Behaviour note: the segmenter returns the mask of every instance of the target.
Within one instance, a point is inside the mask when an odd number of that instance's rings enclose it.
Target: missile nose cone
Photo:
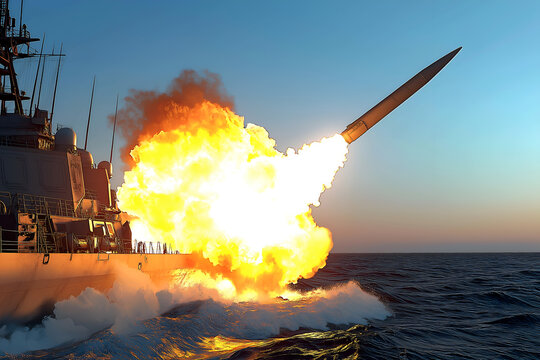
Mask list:
[[[456,49],[452,51],[445,56],[444,55],[443,59],[447,59],[447,63],[453,59],[457,54],[458,53],[461,51],[462,47],[461,46]]]
[[[449,53],[450,54],[454,54],[451,56],[455,56],[462,48],[461,46]]]
[[[426,82],[430,80],[451,61],[462,48],[463,47],[459,47],[444,56],[429,66],[419,73],[427,80]]]
[[[456,56],[459,51],[461,51],[462,47],[458,47],[458,48],[452,51],[446,55],[442,58],[441,59],[441,60],[445,59],[446,60],[445,65],[449,62]]]

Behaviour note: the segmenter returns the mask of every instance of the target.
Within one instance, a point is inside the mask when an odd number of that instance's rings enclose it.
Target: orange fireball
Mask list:
[[[227,296],[243,299],[260,295],[273,296],[280,294],[286,285],[299,279],[313,276],[316,271],[324,266],[328,254],[332,247],[331,235],[328,229],[317,226],[311,214],[310,205],[318,206],[320,194],[330,186],[335,173],[344,164],[347,151],[347,142],[339,134],[305,146],[297,151],[290,149],[284,154],[275,149],[275,143],[264,128],[251,124],[244,126],[244,120],[229,109],[208,101],[203,101],[193,106],[187,106],[171,103],[167,110],[167,123],[174,123],[175,118],[183,119],[175,129],[168,129],[140,141],[130,153],[135,165],[124,176],[124,184],[117,190],[121,209],[137,217],[133,224],[134,239],[165,242],[179,252],[196,254],[200,260],[195,267],[220,284],[217,289],[226,289]]]

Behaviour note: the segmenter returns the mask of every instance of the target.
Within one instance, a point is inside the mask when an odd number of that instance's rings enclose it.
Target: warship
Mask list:
[[[16,28],[16,19],[10,16],[7,0],[0,0],[0,269],[0,327],[7,322],[32,322],[51,312],[56,302],[78,295],[88,287],[104,292],[111,288],[118,276],[122,276],[125,268],[143,271],[157,286],[166,285],[175,275],[175,270],[194,266],[197,261],[193,255],[174,252],[164,246],[147,247],[133,240],[128,215],[118,208],[115,191],[111,189],[112,161],[102,161],[95,165],[91,152],[77,147],[77,136],[71,128],[63,127],[52,133],[52,120],[60,65],[57,69],[51,113],[39,107],[39,101],[34,105],[35,93],[39,70],[39,61],[31,97],[19,88],[13,61],[39,55],[41,61],[43,52],[30,51],[30,43],[41,40],[31,36],[26,26],[22,22],[22,2],[20,26]],[[459,52],[458,48],[427,67],[347,127],[341,134],[349,144],[354,141],[411,96],[428,82]],[[22,101],[29,101],[31,105],[25,113]]]
[[[95,165],[91,152],[77,147],[77,136],[71,128],[63,127],[52,133],[52,120],[59,66],[57,70],[55,89],[50,113],[40,107],[36,90],[40,64],[45,55],[30,50],[30,43],[41,40],[31,36],[25,24],[16,27],[16,19],[10,16],[8,0],[0,0],[0,7],[0,216],[0,323],[32,321],[51,311],[55,302],[76,296],[89,286],[103,292],[111,288],[121,269],[127,267],[147,273],[156,284],[169,282],[172,270],[187,266],[190,258],[187,254],[173,254],[160,244],[154,244],[152,250],[142,243],[138,246],[133,245],[128,216],[117,208],[115,192],[111,189],[112,165],[110,161],[102,161]],[[38,68],[31,97],[20,89],[13,62],[39,55]],[[25,112],[23,101],[30,101],[30,108]]]

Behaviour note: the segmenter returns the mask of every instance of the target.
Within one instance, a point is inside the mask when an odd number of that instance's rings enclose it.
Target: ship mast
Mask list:
[[[29,43],[35,41],[39,41],[39,38],[31,38],[27,30],[25,25],[19,24],[20,28],[16,31],[15,17],[11,19],[8,6],[10,0],[0,0],[0,66],[0,75],[2,79],[0,91],[1,109],[2,114],[6,114],[6,101],[14,101],[14,112],[19,115],[24,115],[22,100],[30,99],[26,96],[20,94],[19,88],[13,64],[14,58],[26,57],[30,56],[29,51],[26,54],[18,52],[18,45],[27,45],[29,48]],[[9,89],[6,85],[9,78]]]

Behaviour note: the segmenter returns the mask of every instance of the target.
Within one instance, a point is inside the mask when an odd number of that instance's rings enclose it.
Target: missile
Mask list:
[[[347,126],[347,127],[341,134],[349,144],[353,142],[387,115],[410,97],[426,84],[441,70],[446,66],[461,49],[461,46],[433,63],[421,71],[388,96],[356,120]]]

